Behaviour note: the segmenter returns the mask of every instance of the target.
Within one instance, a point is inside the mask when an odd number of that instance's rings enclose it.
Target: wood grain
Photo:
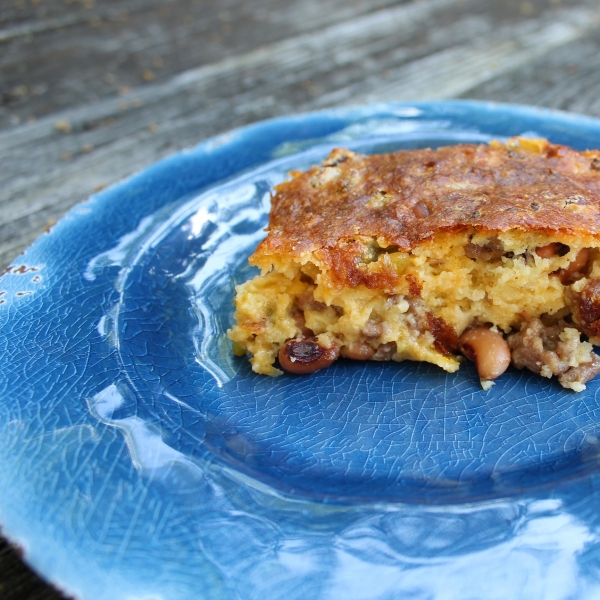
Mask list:
[[[493,4],[478,0],[431,0],[366,10],[365,4],[358,4],[353,17],[332,1],[328,11],[307,3],[286,5],[286,14],[279,17],[294,34],[257,46],[252,22],[246,26],[252,33],[244,50],[221,58],[132,89],[126,96],[111,94],[79,106],[80,97],[72,105],[33,122],[5,128],[0,137],[0,159],[4,167],[0,175],[0,264],[6,264],[70,207],[89,196],[95,189],[112,183],[177,150],[234,127],[273,116],[334,106],[382,101],[429,99],[470,95],[468,91],[515,74],[552,51],[594,35],[599,13],[593,2],[555,8],[544,2],[535,17],[525,19],[509,5],[500,19]],[[501,88],[488,98],[506,101],[515,99]],[[255,21],[269,7],[267,2],[262,11],[254,4]],[[147,18],[154,8],[138,9]],[[330,23],[332,14],[347,18]],[[207,48],[203,59],[215,58]],[[218,23],[222,12],[213,7]],[[159,35],[160,44],[170,44]],[[114,35],[122,34],[118,24]]]
[[[261,119],[330,107],[387,101],[418,100],[462,97],[539,105],[600,116],[600,70],[596,69],[600,45],[600,12],[597,0],[417,0],[146,0],[6,0],[0,8],[0,269],[5,267],[53,222],[100,187],[112,184],[178,150],[192,146],[206,138]],[[52,589],[37,581],[5,544],[0,547],[0,597],[58,598]]]
[[[311,0],[283,3],[272,0],[248,3],[210,0],[201,2],[190,0],[163,2],[159,0],[129,0],[93,5],[93,10],[87,10],[78,2],[67,4],[55,0],[50,2],[45,16],[19,22],[0,31],[0,41],[9,42],[0,56],[0,68],[5,74],[5,106],[0,111],[0,124],[22,122],[33,116],[38,117],[65,108],[99,100],[150,81],[166,81],[175,73],[245,53],[248,49],[266,45],[304,33],[314,32],[325,26],[398,3],[393,0],[361,0],[351,3],[340,0],[328,0],[325,11],[319,1]]]

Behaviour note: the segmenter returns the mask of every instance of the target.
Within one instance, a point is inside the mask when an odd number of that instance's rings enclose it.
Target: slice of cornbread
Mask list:
[[[429,361],[450,372],[458,370],[463,354],[475,361],[485,388],[512,363],[548,377],[556,374],[563,386],[579,391],[600,371],[600,359],[592,350],[592,343],[600,343],[600,151],[581,152],[540,139],[513,138],[504,143],[461,145],[366,156],[338,148],[311,170],[291,173],[291,179],[275,187],[267,236],[249,259],[263,274],[237,287],[235,325],[228,333],[236,354],[250,353],[253,371],[271,376],[282,373],[274,364],[294,373],[308,373],[327,366],[340,356],[360,360]]]

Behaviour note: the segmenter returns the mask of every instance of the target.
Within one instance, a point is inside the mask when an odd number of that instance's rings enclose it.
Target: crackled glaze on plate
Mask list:
[[[483,392],[470,364],[453,375],[427,364],[388,364],[341,361],[314,376],[269,378],[251,373],[247,360],[232,356],[225,332],[232,322],[234,285],[253,275],[245,260],[264,233],[271,189],[289,171],[318,163],[334,145],[371,153],[517,135],[541,136],[582,149],[600,146],[600,122],[582,117],[524,107],[465,102],[381,106],[328,112],[266,122],[215,139],[165,161],[76,208],[11,266],[0,282],[0,320],[3,330],[0,399],[0,520],[5,532],[24,547],[27,559],[44,575],[74,596],[89,599],[162,598],[592,598],[600,596],[597,483],[600,451],[600,399],[595,381],[580,395],[564,390],[553,382],[510,369],[489,392]]]

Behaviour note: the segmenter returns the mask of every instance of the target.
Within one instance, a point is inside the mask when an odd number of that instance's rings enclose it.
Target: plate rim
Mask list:
[[[227,148],[230,143],[237,144],[243,135],[262,132],[266,128],[293,121],[304,122],[314,119],[325,119],[342,118],[351,120],[359,115],[364,116],[383,110],[410,108],[446,107],[450,110],[454,109],[471,110],[475,109],[488,112],[521,113],[539,119],[555,119],[566,124],[575,124],[579,127],[590,126],[597,130],[600,137],[600,120],[590,116],[553,109],[525,105],[471,100],[452,100],[448,101],[387,103],[328,109],[272,118],[240,127],[202,141],[193,147],[181,150],[160,160],[113,184],[69,210],[48,233],[41,236],[21,255],[15,258],[0,280],[4,284],[13,273],[10,269],[28,263],[30,257],[43,252],[48,243],[63,235],[73,221],[82,218],[100,204],[113,201],[115,197],[124,190],[159,170],[167,169],[182,156],[192,156],[198,153],[209,153],[215,148]],[[2,534],[19,545],[25,545],[26,551],[25,559],[28,563],[28,543],[24,544],[18,533],[12,534],[10,526],[2,522]],[[69,591],[69,587],[49,577],[52,583]],[[0,323],[7,306],[0,305]],[[0,407],[8,400],[0,394]],[[0,365],[0,373],[6,374],[4,367]],[[0,411],[0,428],[2,425],[2,415]],[[0,516],[3,508],[0,501]]]

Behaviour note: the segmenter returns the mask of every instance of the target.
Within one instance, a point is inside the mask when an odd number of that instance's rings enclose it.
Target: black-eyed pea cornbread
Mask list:
[[[452,373],[458,369],[463,355],[474,360],[485,388],[512,363],[547,377],[557,375],[562,386],[579,391],[600,372],[600,360],[591,346],[600,342],[600,151],[581,152],[543,140],[515,138],[503,143],[469,144],[368,156],[337,148],[321,164],[305,172],[292,172],[291,179],[275,187],[267,236],[248,260],[263,272],[237,288],[235,325],[229,332],[236,354],[250,353],[253,371],[274,376],[282,372],[309,373],[328,366],[340,356],[360,360],[428,361]]]

